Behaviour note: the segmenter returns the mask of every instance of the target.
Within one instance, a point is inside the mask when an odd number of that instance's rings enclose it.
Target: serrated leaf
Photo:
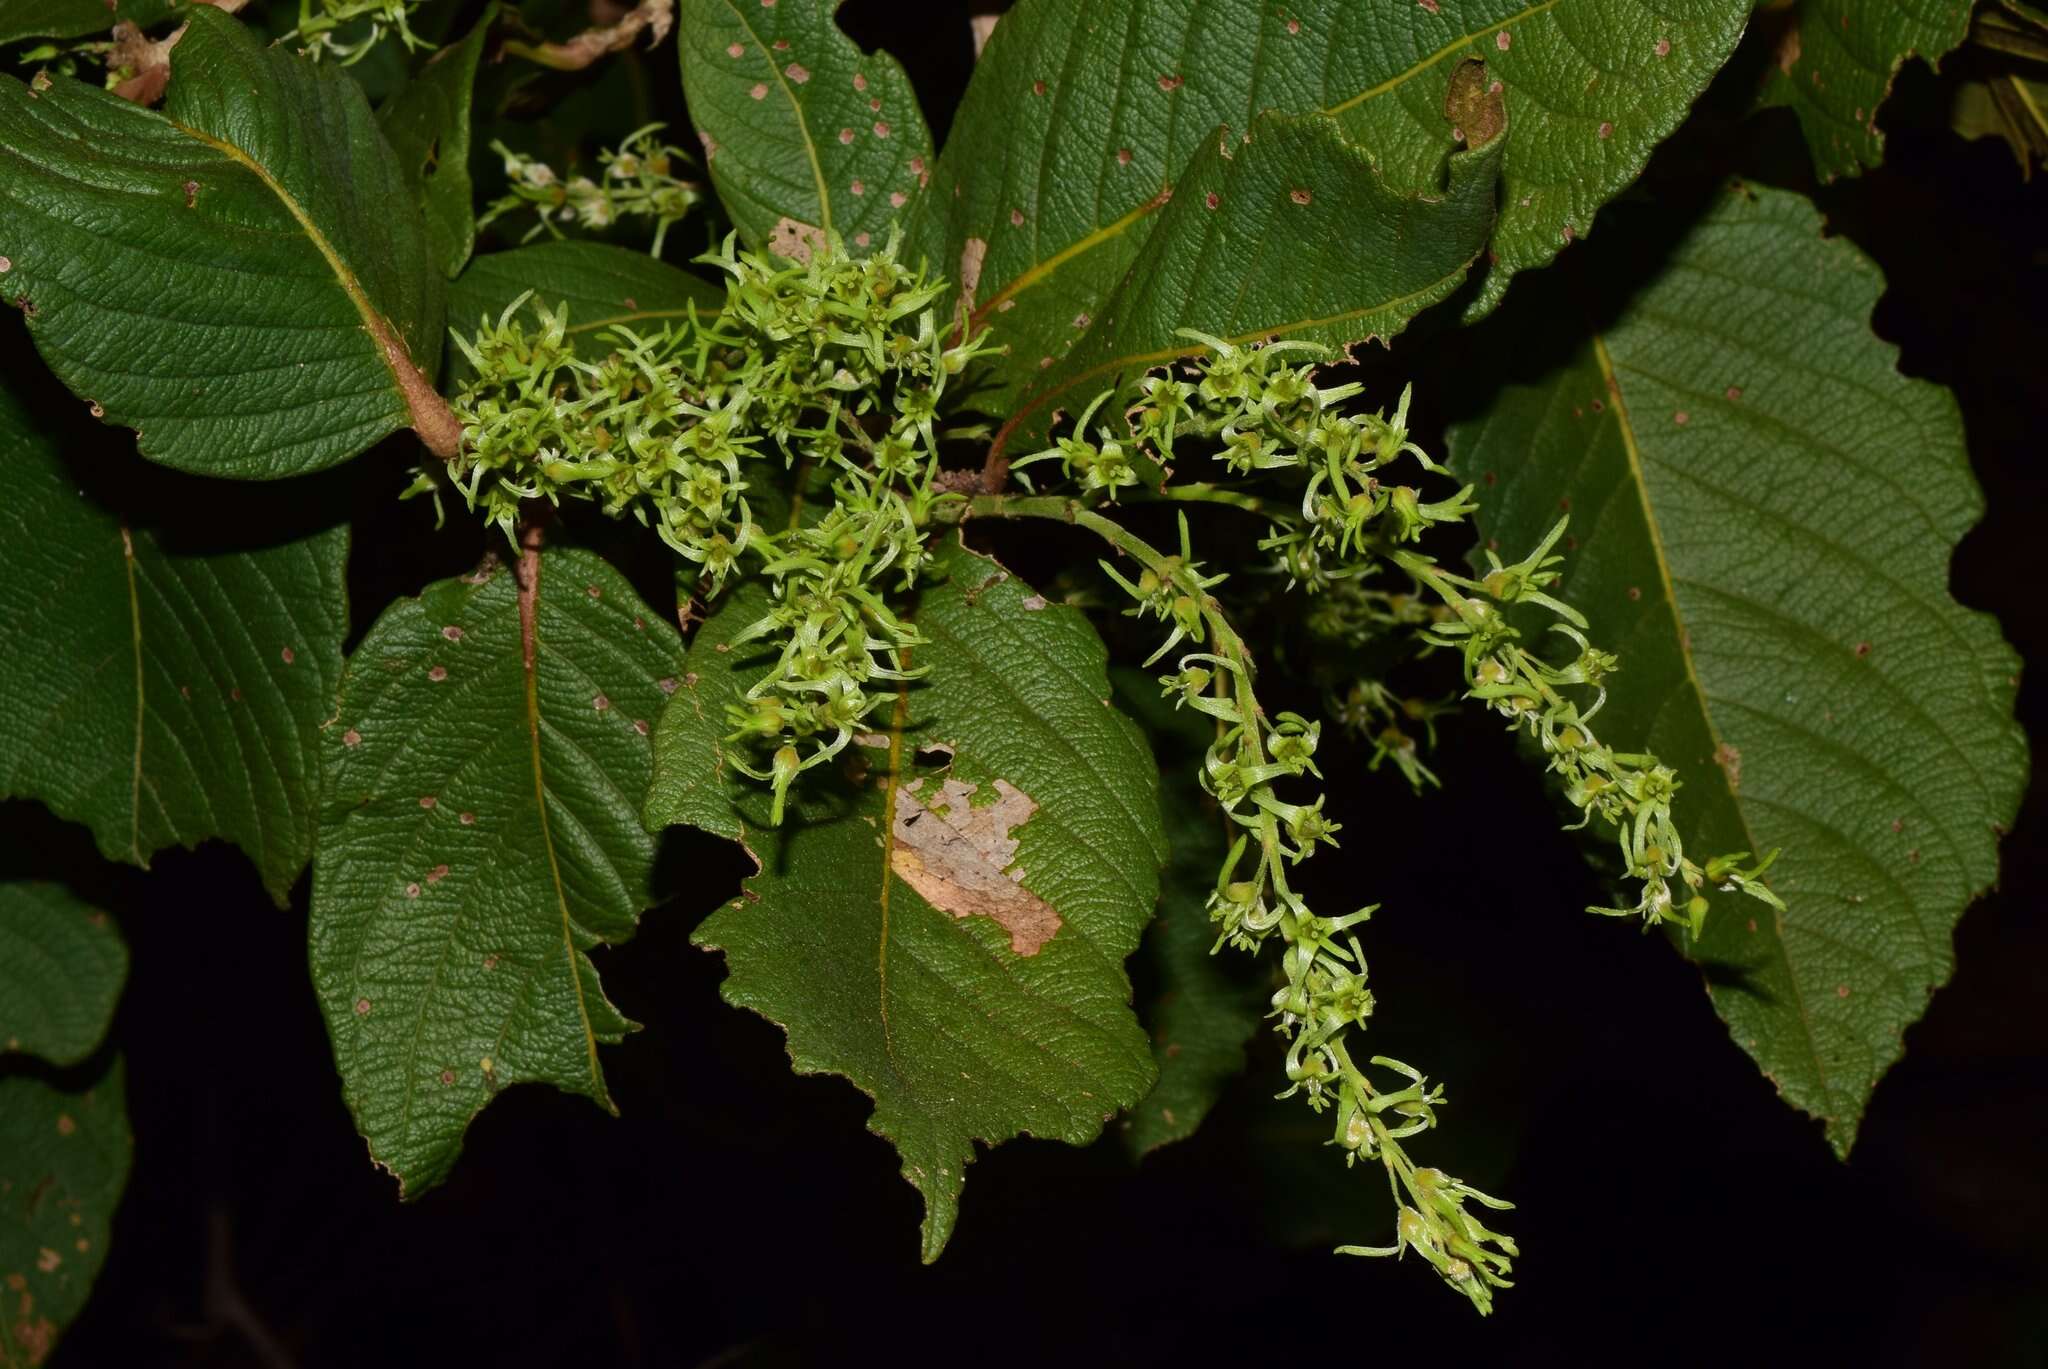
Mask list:
[[[209,6],[192,6],[161,114],[73,80],[0,81],[0,293],[23,310],[42,355],[67,386],[102,407],[108,421],[135,428],[142,453],[168,465],[214,475],[270,479],[334,465],[409,425],[439,454],[453,454],[460,429],[430,383],[442,325],[443,289],[398,162],[353,80],[262,44],[236,20]]]
[[[1193,1135],[1229,1083],[1245,1068],[1245,1048],[1265,1012],[1256,959],[1227,949],[1216,955],[1217,929],[1208,914],[1207,901],[1228,850],[1227,818],[1199,786],[1197,775],[1211,731],[1207,716],[1166,704],[1151,673],[1119,667],[1111,672],[1116,697],[1149,733],[1162,777],[1161,808],[1171,856],[1162,872],[1159,908],[1139,953],[1153,992],[1139,1007],[1150,1033],[1158,1081],[1124,1119],[1123,1141],[1136,1158]]]
[[[484,255],[473,260],[451,288],[449,315],[451,328],[473,334],[480,320],[496,322],[506,307],[531,290],[535,302],[551,309],[567,305],[569,312],[568,339],[580,357],[597,360],[612,349],[602,334],[611,327],[651,329],[689,317],[693,307],[698,315],[715,315],[725,304],[725,288],[642,253],[606,244],[577,241],[549,241]],[[467,368],[459,354],[451,351],[451,369]]]
[[[133,1147],[124,1100],[125,1072],[117,1058],[85,1082],[54,1083],[32,1074],[0,1074],[0,1369],[30,1369],[45,1362],[62,1332],[83,1307],[107,1253],[113,1215],[127,1180]]]
[[[76,437],[40,429],[20,401],[0,386],[0,466],[9,478],[9,496],[0,510],[0,664],[0,794],[41,800],[60,816],[87,823],[107,857],[143,865],[163,847],[225,837],[250,853],[271,893],[282,901],[312,850],[320,787],[317,732],[331,710],[347,628],[346,527],[252,550],[191,549],[124,522],[81,491],[61,448]]]
[[[419,73],[409,80],[378,110],[377,120],[422,211],[428,257],[451,279],[461,272],[474,247],[476,231],[469,161],[472,127],[472,105],[476,72],[496,10],[488,9],[461,43],[435,52]]]
[[[127,948],[106,917],[56,884],[30,881],[0,882],[0,1055],[18,1051],[68,1067],[90,1055],[106,1034],[127,970]]]
[[[1040,358],[1041,373],[996,438],[996,450],[1018,455],[1046,434],[1056,410],[1080,411],[1102,390],[1116,388],[1148,368],[1196,352],[1204,345],[1177,334],[1188,327],[1231,341],[1286,336],[1338,346],[1399,332],[1417,313],[1455,292],[1484,248],[1493,224],[1501,138],[1450,157],[1447,188],[1424,196],[1390,188],[1366,152],[1346,141],[1334,122],[1322,116],[1263,116],[1244,142],[1234,136],[1202,144],[1147,241],[1147,251],[1105,300],[1100,317],[1071,320],[1080,338],[1062,358]]]
[[[675,629],[602,560],[577,550],[552,550],[522,563],[436,584],[387,610],[351,658],[325,744],[330,782],[314,877],[310,963],[350,1107],[374,1157],[411,1197],[442,1180],[456,1160],[467,1124],[503,1087],[542,1081],[611,1107],[596,1048],[619,1039],[631,1026],[604,997],[587,952],[596,944],[624,942],[655,898],[655,841],[637,820],[652,763],[649,731],[683,665]],[[522,597],[520,580],[534,573],[534,593]]]
[[[62,1077],[24,1071],[17,1050],[65,1067],[80,1063],[97,1048],[108,1030],[127,970],[127,949],[106,918],[56,885],[25,881],[0,883],[0,1369],[40,1365],[84,1303],[105,1256],[112,1217],[127,1176],[131,1152],[119,1060],[114,1058]]]
[[[1825,239],[1814,207],[1792,193],[1736,187],[1721,196],[1607,328],[1518,339],[1522,354],[1568,358],[1539,383],[1508,388],[1481,417],[1450,430],[1454,465],[1481,486],[1483,532],[1510,555],[1534,543],[1565,506],[1584,545],[1566,562],[1563,592],[1623,661],[1596,727],[1619,750],[1652,749],[1680,772],[1679,825],[1690,855],[1783,849],[1770,881],[1787,911],[1721,895],[1694,950],[1731,1032],[1791,1103],[1823,1119],[1836,1150],[1847,1153],[1872,1087],[1902,1050],[1901,1035],[1952,970],[1951,932],[1966,904],[1995,880],[1997,835],[2013,816],[2026,774],[2025,744],[2012,719],[2017,661],[1991,618],[1958,607],[1946,594],[1949,555],[1982,510],[1954,400],[1943,388],[1903,377],[1868,323],[1883,283],[1875,267],[1843,239]]]
[[[1022,0],[997,23],[913,222],[912,247],[950,274],[977,260],[976,321],[996,323],[1018,343],[1002,394],[1030,383],[1040,356],[1059,356],[1076,339],[1071,320],[1094,313],[1144,251],[1167,192],[1184,201],[1187,163],[1220,126],[1241,135],[1261,113],[1329,114],[1398,191],[1432,191],[1464,128],[1444,114],[1452,77],[1468,59],[1482,59],[1503,88],[1508,124],[1500,218],[1491,245],[1496,258],[1469,307],[1474,317],[1494,307],[1513,273],[1548,263],[1570,238],[1590,232],[1597,209],[1640,173],[1653,146],[1673,130],[1733,48],[1748,14],[1744,0],[1535,0],[1432,0],[1429,4],[1312,0],[1283,6],[1140,0],[1108,7],[1085,0]]]
[[[31,37],[66,39],[104,33],[124,20],[146,28],[172,15],[179,7],[178,0],[8,0],[0,15],[0,45]]]
[[[1771,25],[1758,31],[1773,44],[1773,63],[1762,96],[1762,105],[1790,107],[1797,115],[1818,175],[1824,182],[1859,173],[1882,162],[1883,140],[1877,115],[1906,59],[1918,55],[1933,65],[1962,42],[1968,31],[1971,0],[1800,0],[1787,11],[1773,16]]]
[[[683,84],[691,118],[703,141],[707,166],[719,196],[744,244],[756,250],[807,252],[812,233],[838,234],[855,255],[880,243],[927,171],[932,155],[930,136],[910,82],[897,61],[883,53],[865,53],[835,25],[831,0],[785,0],[764,7],[753,0],[681,0],[677,26]]]
[[[913,654],[928,676],[899,695],[884,745],[864,750],[858,776],[812,786],[784,830],[763,828],[764,794],[744,778],[726,788],[719,749],[724,710],[770,660],[755,646],[728,647],[759,607],[739,597],[711,617],[693,642],[684,685],[663,720],[650,822],[684,821],[743,839],[762,864],[742,898],[704,921],[694,940],[727,954],[726,998],[784,1026],[796,1070],[842,1074],[877,1101],[870,1127],[897,1145],[906,1178],[925,1196],[924,1259],[936,1259],[950,1234],[975,1141],[994,1144],[1024,1132],[1080,1145],[1097,1137],[1107,1116],[1143,1096],[1154,1074],[1123,966],[1152,913],[1164,851],[1152,761],[1136,728],[1111,705],[1103,644],[1078,610],[1048,603],[989,560],[952,546],[940,552],[947,582],[923,590],[914,621],[930,642]]]

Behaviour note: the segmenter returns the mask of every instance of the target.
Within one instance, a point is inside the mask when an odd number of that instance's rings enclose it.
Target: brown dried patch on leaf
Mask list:
[[[1714,754],[1715,763],[1723,770],[1731,793],[1739,791],[1742,777],[1742,756],[1739,749],[1723,741],[1717,748]]]
[[[113,89],[118,97],[143,106],[153,105],[165,94],[170,74],[170,53],[186,32],[186,26],[181,25],[161,41],[151,40],[133,21],[120,21],[112,30],[113,46],[104,59],[111,73],[128,72]]]
[[[114,86],[114,93],[121,98],[143,106],[153,105],[165,94],[170,74],[170,53],[185,33],[187,26],[181,25],[160,41],[149,39],[133,21],[121,21],[112,28],[113,45],[104,58],[109,73],[129,73]],[[246,5],[247,0],[196,0],[230,13],[236,13]]]
[[[963,245],[958,276],[960,294],[956,306],[956,326],[963,338],[975,321],[975,308],[978,285],[988,247],[987,240],[970,236]]]
[[[988,41],[1001,17],[1000,13],[980,13],[970,16],[969,21],[974,58],[978,62]]]
[[[674,0],[645,0],[615,21],[590,28],[562,43],[529,44],[515,41],[505,44],[507,53],[559,70],[570,71],[583,69],[605,56],[625,50],[644,32],[649,35],[649,49],[659,46],[672,30],[674,19]]]
[[[948,777],[927,806],[913,785],[900,789],[896,797],[891,864],[893,871],[935,908],[957,917],[987,916],[1008,932],[1014,954],[1034,957],[1063,924],[1055,909],[1022,886],[1022,872],[1010,870],[1018,844],[1014,831],[1037,813],[1034,799],[1001,779],[994,781],[995,802],[973,803],[980,787]]]
[[[1802,54],[1801,33],[1796,19],[1789,19],[1784,25],[1775,45],[1775,62],[1781,74],[1789,77]]]
[[[769,234],[768,247],[772,253],[799,263],[808,263],[814,251],[822,249],[825,239],[821,228],[785,216],[780,218]]]
[[[1454,69],[1445,96],[1444,113],[1453,128],[1461,133],[1466,147],[1479,147],[1491,142],[1506,125],[1504,97],[1499,85],[1490,81],[1486,64],[1479,60],[1465,60]]]

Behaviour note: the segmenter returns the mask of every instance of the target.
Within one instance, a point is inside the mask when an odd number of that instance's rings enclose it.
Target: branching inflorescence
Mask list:
[[[986,347],[979,338],[948,346],[932,306],[945,287],[899,265],[890,250],[859,260],[823,249],[803,263],[776,262],[732,249],[709,259],[731,278],[727,302],[716,318],[696,316],[645,335],[620,326],[603,335],[612,350],[599,361],[580,361],[570,344],[566,311],[538,310],[535,329],[519,317],[523,300],[458,344],[479,377],[456,398],[466,442],[449,473],[471,507],[512,537],[525,504],[575,497],[650,526],[700,573],[704,597],[715,595],[745,557],[776,587],[773,607],[737,639],[776,641],[780,658],[733,717],[734,738],[758,742],[765,767],[738,756],[734,764],[773,784],[777,822],[795,776],[838,755],[884,698],[870,683],[905,678],[903,653],[921,639],[890,605],[888,591],[911,589],[929,558],[927,541],[940,500],[938,453],[948,386]],[[802,519],[791,506],[774,527],[757,516],[769,503],[792,506],[793,473],[831,489],[819,517]]]
[[[623,140],[617,148],[599,152],[600,173],[596,180],[583,176],[560,177],[549,163],[519,154],[498,141],[490,145],[503,161],[508,190],[477,217],[479,230],[507,215],[531,207],[537,219],[521,241],[545,232],[560,238],[563,224],[601,231],[626,220],[647,219],[655,225],[650,254],[660,257],[669,228],[689,214],[703,197],[701,184],[676,175],[690,160],[680,149],[656,140],[664,126],[657,123],[641,128]]]
[[[754,748],[735,763],[772,787],[777,822],[797,776],[839,754],[888,694],[870,686],[905,679],[918,630],[891,602],[917,585],[937,529],[973,517],[1054,518],[1095,532],[1135,567],[1101,566],[1165,636],[1150,663],[1171,659],[1162,690],[1216,724],[1200,777],[1235,836],[1207,901],[1223,944],[1254,951],[1278,940],[1283,977],[1271,1013],[1286,1044],[1287,1095],[1333,1113],[1333,1145],[1384,1168],[1397,1209],[1395,1244],[1345,1253],[1419,1254],[1483,1313],[1510,1273],[1516,1243],[1482,1224],[1473,1209],[1508,1206],[1408,1157],[1403,1141],[1434,1125],[1443,1092],[1411,1065],[1350,1049],[1374,1008],[1358,930],[1375,908],[1329,917],[1311,910],[1290,873],[1339,833],[1315,787],[1321,723],[1259,703],[1254,656],[1215,592],[1225,579],[1194,559],[1186,506],[1211,502],[1268,519],[1262,547],[1287,588],[1314,596],[1341,632],[1395,626],[1418,635],[1417,648],[1458,652],[1468,692],[1538,744],[1575,807],[1611,828],[1640,897],[1625,912],[1698,930],[1709,884],[1775,902],[1744,853],[1696,865],[1685,856],[1670,812],[1677,777],[1652,756],[1616,753],[1591,730],[1616,659],[1588,642],[1584,618],[1551,595],[1561,523],[1527,558],[1471,578],[1447,571],[1414,546],[1432,527],[1463,522],[1475,509],[1469,487],[1435,500],[1392,474],[1444,475],[1406,430],[1407,395],[1392,414],[1357,412],[1360,384],[1319,385],[1323,350],[1300,342],[1247,347],[1192,333],[1186,368],[1142,377],[1117,427],[1095,421],[1114,396],[1101,395],[1066,435],[1013,468],[1057,468],[1064,491],[966,495],[939,467],[941,439],[981,433],[944,428],[961,376],[989,346],[985,335],[947,342],[935,311],[945,286],[896,263],[891,248],[856,262],[831,243],[797,263],[726,251],[708,259],[731,278],[723,311],[644,333],[613,327],[600,361],[575,355],[565,313],[537,309],[531,328],[515,306],[459,344],[478,377],[457,399],[466,442],[450,473],[470,505],[511,536],[527,504],[576,497],[649,525],[697,572],[707,598],[738,572],[767,580],[773,605],[738,637],[774,643],[778,660],[731,715],[732,737]],[[1120,500],[1180,502],[1179,547],[1162,553],[1102,511]],[[1559,665],[1526,646],[1514,610],[1545,612],[1575,651]],[[1361,718],[1431,718],[1367,680],[1352,700]],[[1174,482],[1168,468],[1185,450],[1216,464],[1224,483]],[[1428,777],[1410,747],[1383,740],[1380,750],[1418,782]],[[823,478],[833,496],[803,513],[798,491]]]

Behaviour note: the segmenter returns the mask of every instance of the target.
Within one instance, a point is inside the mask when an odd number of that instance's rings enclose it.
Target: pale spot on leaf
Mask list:
[[[891,854],[891,869],[935,908],[959,918],[978,915],[991,918],[1009,934],[1012,952],[1020,956],[1035,956],[1061,927],[1061,917],[1051,906],[1022,886],[1023,872],[1012,869],[1018,842],[1014,832],[1037,812],[1037,802],[1004,780],[994,780],[995,802],[974,804],[979,787],[948,777],[929,807],[911,786],[898,790]]]
[[[822,229],[785,216],[779,219],[769,234],[768,245],[772,253],[800,263],[808,263],[814,251],[823,246],[824,237]]]

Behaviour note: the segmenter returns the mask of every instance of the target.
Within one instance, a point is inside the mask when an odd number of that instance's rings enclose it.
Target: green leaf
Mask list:
[[[1585,546],[1567,560],[1563,591],[1623,663],[1596,727],[1618,749],[1652,749],[1680,773],[1679,824],[1691,855],[1783,849],[1770,881],[1786,913],[1729,894],[1717,898],[1695,952],[1730,1031],[1791,1103],[1823,1119],[1835,1148],[1847,1153],[1871,1089],[1902,1050],[1901,1035],[1952,970],[1951,931],[1967,903],[1995,880],[1997,835],[2013,816],[2027,771],[2024,741],[2012,721],[2017,660],[1990,617],[1961,609],[1946,594],[1949,555],[1982,510],[1954,400],[1944,389],[1899,375],[1893,349],[1871,335],[1868,318],[1884,284],[1874,266],[1843,239],[1823,239],[1817,211],[1792,193],[1735,186],[1686,234],[1658,275],[1599,332],[1518,337],[1519,353],[1566,358],[1539,383],[1507,388],[1480,417],[1450,430],[1456,469],[1480,484],[1484,532],[1509,556],[1533,544],[1564,506]]]
[[[471,334],[483,318],[495,323],[506,307],[531,290],[536,302],[552,309],[565,305],[569,308],[569,338],[579,357],[598,360],[612,349],[602,333],[613,326],[652,330],[666,322],[688,318],[693,307],[699,315],[715,315],[725,304],[725,288],[639,252],[611,245],[578,241],[549,241],[476,257],[452,286],[449,311],[450,327]],[[451,369],[468,369],[458,353],[451,351]]]
[[[460,429],[423,371],[438,353],[444,291],[399,164],[350,78],[265,46],[232,17],[209,6],[193,6],[161,115],[74,80],[0,81],[0,292],[22,309],[41,353],[68,387],[102,407],[108,421],[135,428],[142,453],[171,466],[217,475],[270,479],[333,465],[409,425],[439,454],[453,454]]]
[[[784,1026],[796,1070],[842,1074],[877,1101],[870,1127],[897,1145],[906,1178],[925,1196],[924,1259],[936,1259],[950,1234],[975,1140],[993,1144],[1024,1132],[1080,1145],[1097,1137],[1107,1116],[1143,1097],[1154,1075],[1123,965],[1153,912],[1164,849],[1153,764],[1138,730],[1111,705],[1102,643],[1079,611],[1049,603],[990,561],[951,546],[940,552],[947,582],[924,589],[914,620],[930,643],[913,654],[928,676],[900,694],[892,718],[841,784],[814,783],[783,830],[764,829],[765,792],[721,766],[721,719],[767,662],[758,646],[729,647],[762,605],[741,593],[704,624],[692,644],[684,686],[662,721],[650,822],[688,822],[744,841],[762,865],[740,899],[703,922],[694,939],[728,955],[727,999]]]
[[[1950,127],[1965,140],[1997,136],[2011,147],[2023,179],[2030,178],[2036,165],[2048,156],[2048,82],[2033,80],[2013,71],[1987,73],[1982,80],[1967,81],[1957,88],[1950,112]]]
[[[1322,116],[1264,116],[1252,127],[1248,145],[1235,137],[1203,143],[1147,241],[1147,251],[1108,297],[1098,318],[1082,315],[1069,322],[1080,338],[1062,358],[1039,358],[1043,377],[1029,389],[996,439],[997,449],[1014,454],[1045,434],[1056,409],[1081,410],[1101,391],[1121,385],[1146,369],[1202,348],[1176,331],[1190,327],[1231,341],[1288,336],[1339,346],[1398,333],[1415,314],[1455,292],[1486,244],[1493,223],[1501,138],[1450,157],[1448,189],[1415,195],[1389,187],[1366,152],[1346,141],[1334,122]]]
[[[63,1330],[83,1308],[107,1252],[113,1215],[125,1186],[134,1150],[124,1101],[125,1072],[116,1058],[101,1072],[81,1084],[56,1084],[32,1074],[0,1074],[0,1369],[29,1369],[43,1363]]]
[[[834,24],[831,0],[784,0],[764,7],[755,0],[681,0],[677,26],[684,89],[692,122],[699,130],[713,183],[743,242],[752,249],[807,254],[812,229],[840,235],[850,252],[879,245],[925,175],[933,154],[930,136],[907,76],[893,57],[864,53]]]
[[[125,20],[146,29],[181,9],[180,0],[8,0],[0,17],[0,45],[31,37],[70,39],[104,33]]]
[[[106,1035],[127,970],[127,950],[105,917],[52,883],[0,882],[0,1369],[22,1369],[43,1363],[62,1330],[81,1310],[105,1256],[112,1217],[127,1176],[132,1151],[119,1061],[115,1057],[61,1077],[21,1070],[21,1050],[61,1066],[77,1065],[91,1055]]]
[[[1004,393],[1029,383],[1041,356],[1058,356],[1074,341],[1073,319],[1099,313],[1111,289],[1140,258],[1160,209],[1186,201],[1187,163],[1220,126],[1239,135],[1262,113],[1329,114],[1397,191],[1434,192],[1446,155],[1485,129],[1444,115],[1452,79],[1468,59],[1482,59],[1503,88],[1509,130],[1492,267],[1469,305],[1474,317],[1494,306],[1514,273],[1548,263],[1571,237],[1589,233],[1597,209],[1639,175],[1653,146],[1675,128],[1733,48],[1748,15],[1745,0],[1436,0],[1359,8],[1355,0],[1303,0],[1285,5],[1198,5],[1185,0],[1130,0],[1111,7],[1085,0],[1022,0],[997,23],[914,219],[913,252],[954,273],[980,252],[975,319],[999,324],[1016,345]]]
[[[311,967],[350,1107],[374,1157],[412,1197],[447,1176],[468,1123],[503,1087],[546,1081],[611,1108],[596,1048],[618,1040],[631,1026],[604,997],[587,952],[596,944],[624,942],[655,898],[654,841],[637,819],[652,764],[650,728],[682,670],[676,631],[603,561],[582,551],[553,550],[465,578],[439,582],[387,610],[351,658],[326,744],[330,783],[316,862],[311,915]]]
[[[404,84],[378,112],[377,120],[422,211],[428,257],[451,279],[461,272],[473,249],[476,233],[469,160],[472,131],[472,104],[476,72],[496,9],[488,8],[462,43],[435,52],[423,70]]]
[[[320,785],[316,732],[331,710],[347,625],[345,527],[248,551],[190,547],[130,524],[84,495],[63,451],[78,439],[42,428],[18,399],[0,386],[0,466],[8,475],[9,497],[0,510],[0,679],[0,794],[39,799],[61,816],[90,825],[105,856],[142,865],[158,850],[221,836],[252,856],[269,890],[281,901],[312,851]]]
[[[1771,16],[1770,26],[1759,33],[1773,43],[1773,60],[1760,103],[1791,108],[1799,120],[1818,175],[1824,181],[1857,174],[1882,162],[1883,138],[1876,115],[1906,59],[1917,54],[1933,65],[1962,42],[1968,31],[1971,0],[1800,0],[1787,11]]]
[[[1221,810],[1200,788],[1197,776],[1210,731],[1210,720],[1193,710],[1177,709],[1162,701],[1156,679],[1146,671],[1118,667],[1110,672],[1117,698],[1150,734],[1163,780],[1161,798],[1170,856],[1162,875],[1159,909],[1139,952],[1154,992],[1140,1006],[1150,1033],[1158,1081],[1123,1123],[1123,1141],[1136,1157],[1192,1135],[1230,1082],[1245,1069],[1246,1048],[1264,1012],[1257,960],[1229,950],[1216,955],[1217,929],[1208,916],[1207,901],[1228,850],[1229,836]]]
[[[0,883],[0,1055],[22,1051],[64,1067],[76,1064],[89,1056],[106,1034],[127,970],[127,948],[104,914],[88,906],[57,884],[22,881]]]

